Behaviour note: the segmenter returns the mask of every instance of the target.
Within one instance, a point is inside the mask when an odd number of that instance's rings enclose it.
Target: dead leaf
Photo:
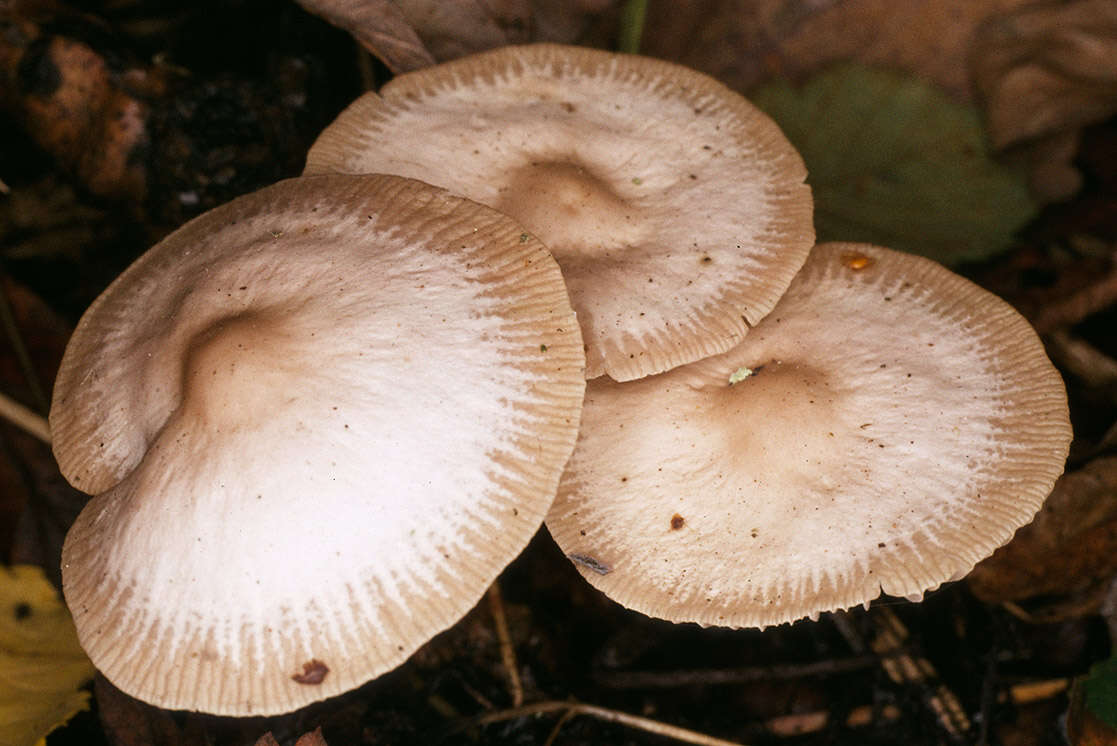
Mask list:
[[[987,602],[1019,601],[1042,595],[1064,596],[1068,595],[1085,596],[1104,586],[1117,570],[1117,457],[1097,458],[1081,469],[1062,476],[1032,523],[1020,529],[1011,542],[977,565],[966,579],[976,596]]]
[[[0,746],[31,746],[88,706],[89,693],[78,688],[93,675],[93,666],[79,646],[73,623],[67,610],[39,567],[19,565],[0,569]]]
[[[298,0],[299,4],[310,12],[347,31],[372,54],[381,59],[392,72],[400,73],[433,65],[435,60],[397,5],[389,0]]]
[[[295,746],[328,746],[320,727],[303,735],[295,742]],[[280,746],[279,742],[270,731],[267,732],[256,741],[255,746]]]
[[[1079,0],[1026,8],[991,19],[980,28],[974,47],[973,62],[975,82],[986,100],[990,135],[995,147],[1002,148],[1024,141],[1078,129],[1085,125],[1103,120],[1117,111],[1117,4],[1110,0]]]
[[[775,75],[799,80],[837,61],[855,60],[864,64],[911,72],[962,100],[972,94],[966,60],[977,27],[991,16],[1023,6],[1033,0],[700,0],[684,3],[651,3],[645,35],[645,53],[679,61],[708,73],[739,90],[747,90]]]
[[[146,176],[142,156],[148,145],[147,125],[148,107],[122,86],[122,73],[110,69],[105,57],[81,41],[47,33],[32,22],[0,14],[0,81],[0,107],[9,110],[41,147],[52,155],[94,194],[114,199],[142,200],[145,190]],[[132,70],[131,83],[142,83],[143,71]]]
[[[0,514],[13,518],[0,529],[0,552],[14,562],[42,566],[55,584],[60,584],[59,563],[63,536],[88,498],[68,485],[61,476],[48,445],[5,423],[0,428]],[[34,385],[29,384],[28,376],[7,341],[0,347],[0,386],[9,395],[45,415],[46,398],[70,333],[68,326],[30,290],[3,276],[0,288],[12,314],[14,325],[24,342]]]
[[[1098,121],[1117,110],[1117,5],[1111,0],[1082,0],[1035,6],[1034,0],[694,0],[680,4],[651,4],[644,51],[705,71],[738,90],[749,91],[774,76],[800,81],[835,63],[850,61],[910,73],[937,86],[959,101],[983,98],[988,101],[987,121],[995,148],[1029,139],[1029,147],[1018,156],[1030,169],[1032,194],[1043,202],[1067,199],[1079,189],[1082,177],[1072,164],[1081,123]]]
[[[177,723],[171,712],[148,705],[123,693],[98,673],[94,682],[94,692],[101,723],[109,742],[115,746],[191,746],[195,744],[212,743],[213,739],[208,738],[197,716],[187,716],[183,725]]]
[[[435,59],[442,61],[501,46],[528,42],[532,26],[532,11],[528,0],[398,0],[397,4],[407,21],[415,29]]]
[[[61,477],[48,445],[6,423],[0,426],[0,555],[14,562],[45,567],[52,582],[60,583],[59,562],[62,538],[87,498],[71,488]],[[45,415],[49,391],[70,332],[69,328],[35,293],[6,277],[0,279],[1,303],[7,304],[26,351],[27,361],[21,364],[9,339],[0,344],[0,387],[8,396]]]
[[[362,46],[379,58],[396,74],[500,46],[538,41],[569,43],[581,40],[589,19],[615,10],[621,0],[568,0],[548,2],[532,0],[297,0],[303,7],[352,34]]]
[[[328,746],[328,745],[322,734],[320,727],[303,735],[297,740],[295,746]]]

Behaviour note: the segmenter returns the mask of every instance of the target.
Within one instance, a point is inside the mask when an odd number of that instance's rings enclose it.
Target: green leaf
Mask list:
[[[0,567],[0,746],[33,746],[76,714],[88,707],[89,693],[78,688],[93,675],[94,668],[79,645],[71,616],[40,568],[31,566]]]
[[[985,258],[1009,246],[1013,233],[1036,213],[1022,176],[991,159],[977,112],[971,107],[956,103],[939,90],[916,79],[854,64],[845,64],[817,75],[799,89],[783,81],[769,84],[754,92],[751,99],[778,123],[806,161],[815,201],[815,221],[818,240],[864,241],[925,255],[947,264]]]
[[[1085,706],[1094,716],[1113,728],[1117,728],[1117,657],[1111,657],[1092,666],[1088,675],[1082,683],[1085,699]]]

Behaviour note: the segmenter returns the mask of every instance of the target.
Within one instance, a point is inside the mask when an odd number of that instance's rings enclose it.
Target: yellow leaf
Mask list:
[[[36,746],[49,733],[88,706],[89,693],[78,689],[95,672],[92,665],[80,647],[69,613],[40,568],[31,566],[0,567],[0,746]]]

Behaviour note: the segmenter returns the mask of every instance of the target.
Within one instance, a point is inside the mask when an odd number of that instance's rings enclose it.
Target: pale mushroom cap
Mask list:
[[[585,337],[588,378],[607,374],[616,380],[636,379],[728,350],[775,305],[813,245],[812,202],[802,159],[772,121],[748,101],[706,75],[659,60],[554,45],[503,48],[401,76],[353,103],[320,137],[308,154],[307,173],[332,171],[396,173],[434,183],[510,214],[543,240],[561,265]]]
[[[67,536],[63,554],[63,587],[83,645],[98,668],[121,690],[162,707],[235,715],[282,713],[355,687],[393,667],[467,611],[536,531],[550,504],[575,439],[584,384],[582,342],[557,266],[541,244],[504,215],[424,184],[396,177],[317,176],[287,181],[231,202],[190,222],[142,256],[89,308],[68,346],[55,388],[51,419],[56,456],[68,480],[96,493]]]
[[[1064,385],[1030,326],[1005,302],[929,260],[866,245],[818,245],[784,298],[741,344],[725,354],[634,383],[589,382],[581,433],[546,526],[588,581],[625,606],[665,619],[735,627],[771,625],[867,602],[882,592],[911,597],[965,573],[1030,521],[1062,471],[1071,436]]]

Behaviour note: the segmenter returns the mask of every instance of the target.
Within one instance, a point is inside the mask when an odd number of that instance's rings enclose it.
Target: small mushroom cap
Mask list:
[[[136,261],[87,311],[69,343],[54,390],[51,420],[56,458],[72,484],[96,492],[67,536],[63,552],[63,587],[81,642],[97,667],[124,692],[163,707],[233,715],[281,713],[350,689],[392,668],[467,611],[536,531],[551,502],[575,439],[584,385],[582,342],[557,266],[541,244],[506,216],[428,185],[393,176],[318,176],[286,181],[231,202],[191,221]]]
[[[586,340],[587,376],[631,380],[728,350],[774,306],[804,261],[814,240],[811,197],[802,160],[775,124],[751,103],[713,79],[689,69],[658,60],[553,44],[503,48],[404,75],[357,100],[322,134],[309,153],[306,173],[333,171],[397,173],[437,184],[510,214],[542,239],[561,265]]]
[[[733,627],[766,626],[867,602],[883,592],[911,598],[967,572],[1030,521],[1062,471],[1071,436],[1064,386],[1032,328],[1007,303],[929,260],[866,245],[818,245],[784,298],[739,346],[722,355],[633,383],[589,382],[581,434],[546,524],[586,579],[617,602],[655,617]]]

